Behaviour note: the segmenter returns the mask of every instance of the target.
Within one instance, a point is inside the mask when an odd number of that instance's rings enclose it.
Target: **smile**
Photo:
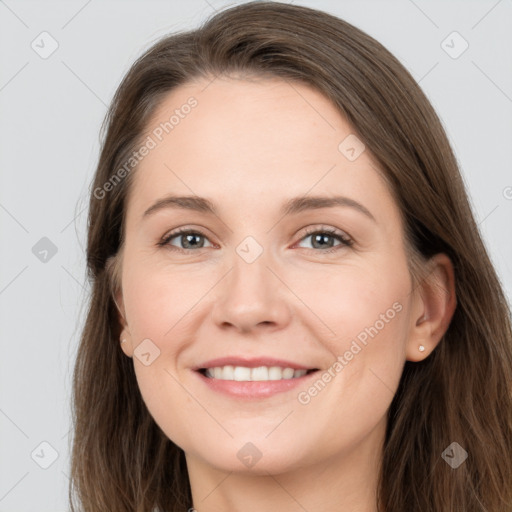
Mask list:
[[[302,362],[280,359],[269,356],[248,357],[243,355],[232,355],[204,361],[192,368],[193,372],[209,390],[232,398],[247,400],[261,399],[289,391],[299,386],[306,384],[318,370],[318,367],[310,367]]]
[[[294,369],[289,367],[271,366],[248,367],[240,366],[227,365],[223,366],[218,366],[210,368],[205,368],[198,370],[206,377],[221,380],[244,382],[289,380],[302,377],[307,374],[316,370],[313,369],[309,370],[305,369]]]

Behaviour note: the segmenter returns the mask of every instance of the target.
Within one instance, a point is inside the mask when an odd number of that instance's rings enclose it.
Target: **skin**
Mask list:
[[[194,95],[199,104],[138,164],[127,206],[126,240],[121,253],[121,286],[116,296],[120,312],[122,350],[133,362],[140,391],[152,416],[168,437],[185,451],[195,508],[200,512],[239,510],[247,512],[275,509],[283,512],[305,510],[376,512],[375,494],[386,426],[386,413],[397,388],[405,360],[418,361],[429,356],[447,329],[455,307],[453,267],[446,255],[435,255],[431,274],[414,289],[408,269],[401,214],[368,149],[352,162],[337,147],[354,130],[323,95],[305,85],[279,80],[217,77],[213,82],[201,81],[178,87],[165,98],[148,127],[148,133]],[[191,368],[206,360],[230,355],[267,356],[286,359],[325,371],[350,348],[352,341],[398,302],[402,309],[305,405],[296,396],[309,386],[257,400],[235,399],[208,389]],[[308,195],[344,195],[362,204],[373,214],[375,222],[354,208],[343,206],[310,210],[283,217],[278,210],[288,198]],[[205,196],[216,205],[218,215],[167,207],[143,218],[143,213],[158,200],[168,194]],[[338,249],[328,254],[304,228],[332,228],[355,242],[350,247],[327,235],[327,248]],[[251,235],[264,250],[254,262],[248,263],[235,250],[246,237]],[[190,249],[184,236],[174,237],[165,248],[157,242],[180,226],[202,232]],[[146,338],[160,350],[159,356],[146,367],[133,351]],[[236,455],[250,441],[263,456],[254,466],[246,467]]]

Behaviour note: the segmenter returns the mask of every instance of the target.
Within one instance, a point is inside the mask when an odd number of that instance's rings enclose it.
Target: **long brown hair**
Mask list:
[[[92,295],[76,361],[73,384],[73,415],[74,427],[69,495],[72,510],[122,512],[183,511],[191,506],[191,493],[183,451],[167,438],[151,417],[139,392],[131,359],[125,356],[119,345],[120,325],[112,288],[119,285],[106,262],[118,253],[123,243],[126,200],[134,170],[110,187],[105,187],[139,145],[153,113],[169,91],[192,80],[232,74],[267,76],[309,84],[329,98],[378,162],[404,218],[407,246],[418,262],[442,251],[451,258],[455,271],[457,307],[447,332],[433,353],[421,363],[406,362],[399,388],[391,404],[378,492],[379,510],[387,512],[434,512],[447,511],[512,512],[512,338],[510,310],[472,214],[458,166],[442,126],[429,101],[406,69],[378,42],[350,24],[331,15],[310,8],[271,2],[251,2],[220,11],[197,30],[173,34],[158,41],[133,64],[115,94],[104,124],[104,141],[90,196],[87,259]],[[455,470],[440,455],[454,441],[468,452],[468,459]],[[416,279],[420,279],[421,266],[412,265]]]

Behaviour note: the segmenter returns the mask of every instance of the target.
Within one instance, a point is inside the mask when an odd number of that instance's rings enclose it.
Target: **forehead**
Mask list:
[[[216,155],[235,160],[258,154],[259,160],[269,162],[273,155],[287,158],[291,162],[300,158],[315,159],[329,155],[339,157],[338,143],[353,130],[329,100],[318,91],[307,85],[276,79],[242,79],[219,77],[210,82],[205,80],[187,84],[173,90],[162,102],[146,129],[147,133],[163,130],[159,144],[175,151],[180,147],[183,155]],[[189,108],[188,103],[195,103],[194,107]],[[152,154],[156,156],[161,152],[157,151]],[[169,157],[170,152],[162,151]]]
[[[284,198],[312,193],[338,192],[352,197],[380,203],[382,207],[393,208],[392,200],[375,161],[356,136],[353,129],[329,100],[318,91],[307,85],[276,79],[239,79],[219,77],[212,81],[202,80],[180,86],[166,96],[147,125],[145,136],[152,147],[141,160],[135,172],[130,201],[132,208],[140,212],[156,199],[170,192],[216,198],[221,201],[253,209],[263,197],[279,206]]]

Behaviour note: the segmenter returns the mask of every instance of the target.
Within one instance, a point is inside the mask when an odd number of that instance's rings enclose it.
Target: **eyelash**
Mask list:
[[[309,228],[299,242],[314,234],[327,234],[341,242],[339,245],[326,249],[318,249],[312,248],[307,250],[324,253],[333,253],[345,247],[351,247],[355,241],[332,228]],[[170,233],[156,244],[160,247],[167,247],[178,252],[187,253],[194,249],[185,249],[173,246],[171,246],[169,242],[174,238],[178,237],[181,235],[198,235],[207,239],[208,237],[200,231],[182,228],[177,231]]]

